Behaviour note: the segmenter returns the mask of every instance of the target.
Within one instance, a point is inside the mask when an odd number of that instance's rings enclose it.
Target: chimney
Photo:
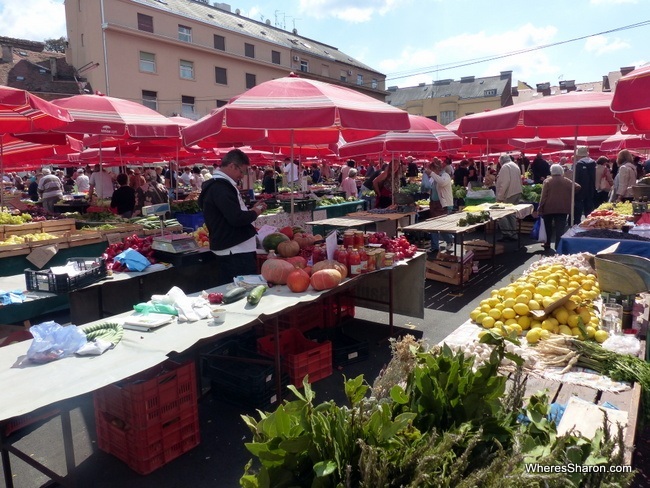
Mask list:
[[[500,74],[500,78],[503,79],[511,79],[512,77],[512,70],[507,70],[509,71],[501,71]]]
[[[605,92],[610,92],[611,90],[610,82],[609,77],[608,75],[603,75],[602,78],[602,91]]]
[[[51,77],[53,81],[57,79],[58,75],[57,66],[57,58],[53,57],[49,58],[50,65]]]
[[[629,66],[627,67],[621,67],[620,70],[622,76],[624,76],[626,75],[635,69],[635,67],[633,66]]]
[[[12,46],[6,45],[2,45],[2,62],[13,64],[13,51]]]

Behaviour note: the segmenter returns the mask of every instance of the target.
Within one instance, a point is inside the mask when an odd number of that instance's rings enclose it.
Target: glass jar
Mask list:
[[[348,256],[348,260],[349,272],[350,276],[356,276],[361,274],[361,260],[360,255],[357,249],[350,249]]]
[[[364,273],[368,271],[368,261],[369,263],[368,255],[364,247],[360,247],[358,251],[359,252],[360,260],[360,273]]]
[[[349,247],[354,246],[354,231],[349,230],[344,232],[343,241],[343,245],[346,249]]]
[[[363,231],[355,231],[354,233],[353,246],[354,248],[359,249],[363,248],[364,244],[364,235]]]

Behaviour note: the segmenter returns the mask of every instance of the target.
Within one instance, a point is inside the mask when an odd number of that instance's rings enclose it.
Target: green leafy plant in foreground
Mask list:
[[[259,412],[259,421],[251,416],[241,416],[253,434],[252,441],[245,444],[260,465],[254,469],[250,460],[240,481],[245,488],[270,487],[457,487],[628,486],[633,475],[616,473],[527,473],[526,464],[558,465],[569,463],[606,466],[621,464],[624,450],[621,431],[612,435],[605,426],[592,441],[575,434],[559,437],[549,417],[550,407],[544,394],[533,395],[523,409],[522,400],[525,386],[520,370],[506,392],[506,378],[498,374],[499,364],[506,355],[503,339],[485,338],[495,345],[491,359],[478,368],[473,360],[444,347],[429,351],[412,338],[393,344],[393,359],[371,388],[361,376],[345,380],[344,387],[349,406],[340,406],[330,400],[315,406],[315,394],[305,378],[303,392],[290,385],[295,399],[284,403],[271,413]]]

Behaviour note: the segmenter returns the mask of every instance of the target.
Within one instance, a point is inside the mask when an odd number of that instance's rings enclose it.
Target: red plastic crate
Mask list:
[[[128,428],[143,429],[164,424],[182,415],[189,410],[194,412],[197,408],[196,376],[194,362],[190,361],[180,364],[170,360],[144,372],[98,390],[94,394],[94,400],[95,410],[106,413],[124,422]]]
[[[317,303],[295,308],[284,313],[277,319],[281,328],[295,328],[302,332],[305,332],[314,328],[320,328],[324,327],[324,316],[321,312],[320,305]]]
[[[113,455],[124,462],[137,473],[144,475],[148,474],[168,463],[198,445],[200,441],[198,414],[196,409],[162,424],[154,425],[146,429],[135,429],[129,428],[118,419],[100,411],[95,411],[98,446],[101,450]]]
[[[326,299],[324,303],[325,315],[324,327],[337,327],[345,320],[349,318],[354,318],[355,314],[355,299],[354,295],[349,295],[337,294]]]
[[[297,387],[302,386],[303,378],[308,374],[310,384],[332,374],[332,346],[330,341],[319,343],[306,339],[298,329],[290,329],[279,332],[279,348],[282,361],[282,368],[289,374],[291,383]],[[275,335],[267,335],[257,340],[258,352],[272,358],[275,354]]]

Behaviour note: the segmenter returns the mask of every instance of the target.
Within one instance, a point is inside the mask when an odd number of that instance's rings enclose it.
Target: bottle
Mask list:
[[[349,272],[348,253],[347,251],[342,245],[339,249],[338,254],[336,260],[340,263],[346,266],[349,275]]]
[[[354,231],[345,231],[344,234],[343,241],[343,245],[346,249],[347,248],[354,245]]]
[[[361,274],[361,262],[360,255],[357,249],[350,249],[348,256],[348,260],[349,272],[350,276],[356,276]]]
[[[364,235],[363,231],[355,231],[354,236],[353,243],[353,247],[360,249],[364,246]]]
[[[358,252],[359,252],[361,266],[360,273],[364,273],[368,272],[368,264],[369,260],[365,248],[361,247]]]

